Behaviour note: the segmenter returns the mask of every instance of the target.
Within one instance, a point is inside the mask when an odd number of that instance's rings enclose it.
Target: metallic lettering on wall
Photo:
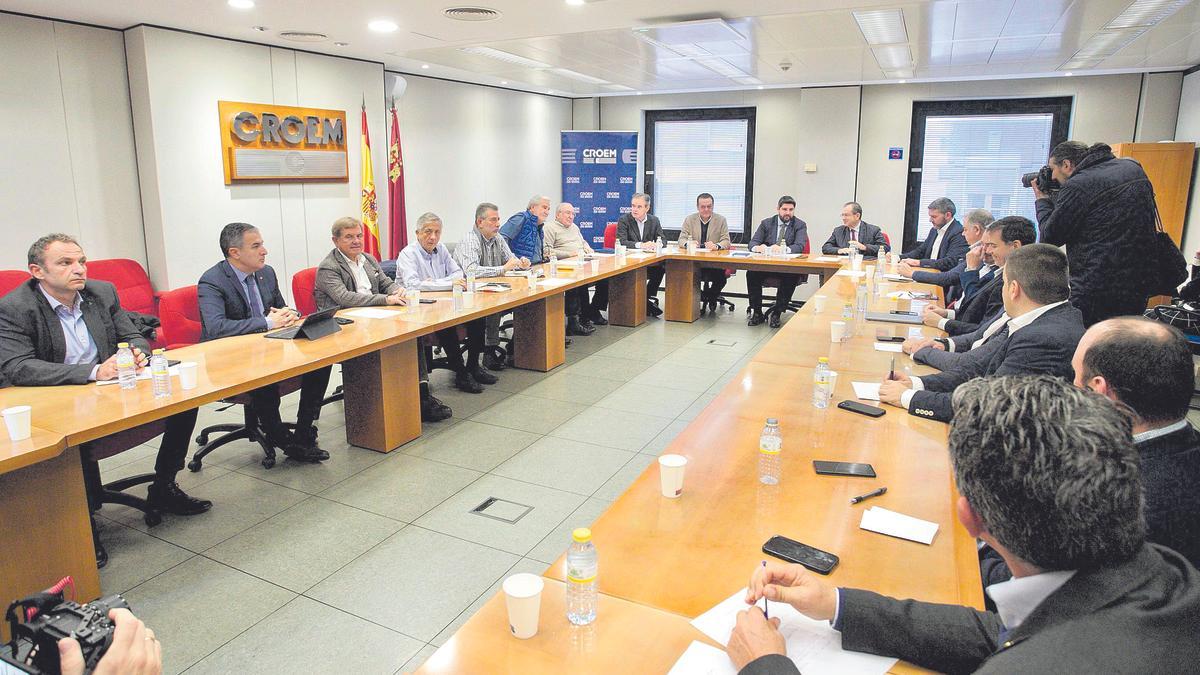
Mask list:
[[[226,101],[218,101],[225,185],[239,182],[348,181],[348,164],[345,111]]]

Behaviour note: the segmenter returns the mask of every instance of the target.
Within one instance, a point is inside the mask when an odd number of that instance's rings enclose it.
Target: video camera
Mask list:
[[[1039,190],[1046,195],[1053,195],[1063,186],[1056,180],[1053,177],[1051,168],[1047,165],[1042,167],[1039,171],[1029,173],[1022,175],[1021,180],[1023,186],[1029,188],[1033,186],[1035,182]]]
[[[5,617],[8,622],[12,639],[8,644],[0,645],[0,674],[15,673],[38,675],[60,675],[60,659],[57,643],[64,638],[74,638],[80,644],[87,674],[92,672],[101,658],[112,644],[115,625],[108,617],[110,609],[129,609],[128,603],[119,595],[107,596],[82,605],[64,598],[64,588],[73,588],[73,584],[68,577],[51,589],[14,602],[8,608]]]

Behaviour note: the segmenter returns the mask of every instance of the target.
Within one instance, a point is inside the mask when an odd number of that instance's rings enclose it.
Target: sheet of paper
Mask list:
[[[864,511],[860,524],[860,528],[879,533],[910,540],[925,544],[931,544],[939,526],[935,523],[923,520],[879,507],[872,507]]]
[[[852,382],[856,398],[863,400],[880,401],[879,395],[880,383],[864,382]]]
[[[898,343],[886,343],[876,342],[874,345],[875,350],[883,352],[903,353],[902,345]]]
[[[572,258],[567,260],[559,260],[557,264],[560,267],[581,267],[587,264],[587,262],[581,259]]]
[[[859,270],[860,271],[848,270],[840,270],[834,276],[845,276],[855,278],[863,277],[865,275],[865,271]]]
[[[899,274],[885,273],[883,276],[885,279],[893,281],[908,281],[909,279]]]
[[[771,617],[780,618],[780,630],[786,641],[788,656],[805,675],[842,674],[884,674],[896,663],[896,659],[842,650],[841,634],[833,629],[828,622],[811,619],[784,603],[771,602],[768,609]],[[693,626],[721,644],[727,645],[736,622],[737,613],[748,607],[744,602],[745,590],[742,589],[691,622]],[[720,671],[697,671],[702,672],[724,672]]]
[[[146,367],[142,372],[137,375],[137,380],[151,380],[151,373],[149,367]],[[95,383],[99,386],[114,385],[119,383],[119,379],[111,379],[113,380],[98,381]],[[178,376],[179,371],[177,364],[168,368],[170,376]]]
[[[380,319],[386,319],[395,318],[400,315],[398,312],[381,309],[371,308],[360,308],[345,312],[344,315],[353,318]]]
[[[609,257],[614,257],[614,253],[594,252],[588,257],[598,257],[602,258]]]
[[[737,672],[726,652],[720,649],[698,641],[693,641],[673,666],[667,675],[736,675]]]
[[[496,293],[505,292],[511,290],[511,285],[507,284],[488,283],[477,286],[476,290],[480,292]]]
[[[538,280],[537,285],[543,287],[556,287],[566,285],[572,283],[573,280],[567,279],[552,278],[539,281]]]
[[[824,256],[824,255],[816,258],[817,261],[826,262],[837,262],[841,259],[837,256]]]
[[[894,291],[887,294],[888,299],[898,300],[905,299],[910,300],[914,298],[913,292],[908,291]]]
[[[643,251],[630,251],[626,253],[626,258],[645,258],[650,257],[655,254],[653,254]]]

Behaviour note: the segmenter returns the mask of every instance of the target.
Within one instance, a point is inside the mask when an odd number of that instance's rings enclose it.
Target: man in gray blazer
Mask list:
[[[866,590],[833,587],[798,565],[755,566],[745,600],[749,604],[764,598],[789,604],[812,619],[827,620],[840,632],[843,649],[899,658],[935,671],[954,673],[1193,673],[1200,662],[1200,574],[1185,558],[1170,549],[1146,543],[1138,453],[1133,442],[1129,417],[1101,396],[1075,388],[1070,383],[1044,375],[1035,377],[1003,377],[973,381],[955,393],[956,418],[950,429],[949,448],[959,494],[955,511],[968,533],[992,546],[1012,568],[1014,579],[987,588],[998,612],[984,612],[968,607],[889,598]],[[786,656],[783,637],[756,606],[740,613],[727,650],[743,675],[782,675],[800,672]]]
[[[406,305],[404,287],[387,276],[375,258],[364,251],[364,229],[361,221],[352,217],[342,217],[334,222],[331,231],[334,248],[318,266],[315,283],[314,298],[318,309],[395,305]],[[424,349],[418,349],[421,419],[427,422],[441,421],[452,416],[452,410],[431,394],[428,379],[428,368],[424,355]],[[457,338],[453,331],[447,331],[456,344]]]
[[[856,248],[863,257],[878,257],[880,253],[890,252],[890,246],[879,227],[862,221],[862,206],[856,202],[848,202],[843,207],[841,214],[842,225],[834,229],[830,237],[821,248],[824,255],[848,254],[851,248]]]
[[[678,242],[681,248],[691,241],[695,241],[697,246],[711,251],[728,250],[731,244],[726,217],[714,212],[714,197],[708,193],[701,193],[696,200],[697,212],[686,217],[682,224]],[[714,268],[701,268],[701,317],[707,312],[715,312],[718,297],[726,284],[726,270]]]

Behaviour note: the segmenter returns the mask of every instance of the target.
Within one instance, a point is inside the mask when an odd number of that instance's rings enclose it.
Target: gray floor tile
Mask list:
[[[523,556],[566,516],[585,500],[584,496],[496,476],[489,475],[481,478],[416,521],[416,525]],[[514,524],[474,514],[469,511],[491,496],[533,507],[524,517]]]
[[[551,436],[570,439],[587,443],[594,443],[632,452],[638,451],[648,443],[672,421],[668,418],[639,413],[623,412],[605,408],[592,407],[551,432]]]
[[[403,447],[401,453],[485,472],[490,470],[539,438],[538,434],[467,420],[460,423],[426,440]]]
[[[403,523],[318,497],[310,498],[231,538],[206,551],[205,555],[242,571],[297,592],[303,592],[402,528]]]
[[[322,492],[320,496],[367,511],[405,522],[411,522],[481,476],[481,472],[421,458],[397,454],[384,461]]]
[[[656,456],[639,453],[607,481],[591,496],[595,499],[606,500],[614,500],[621,496],[636,479],[650,466],[654,465],[658,461]]]
[[[714,382],[704,393],[707,394],[719,394],[729,383],[737,378],[743,369],[740,364],[732,367]]]
[[[425,661],[437,651],[438,647],[434,645],[425,645],[407,662],[396,672],[396,675],[408,675],[415,672],[423,665]]]
[[[631,337],[617,342],[596,352],[596,356],[603,356],[621,359],[636,359],[651,362],[657,362],[686,343],[671,343],[659,340],[640,340],[635,337]]]
[[[583,495],[590,495],[630,459],[632,454],[626,451],[550,436],[537,441],[494,469],[491,473],[497,475]]]
[[[488,385],[488,388],[513,393],[517,393],[542,380],[557,370],[544,372],[514,368],[509,367],[502,371],[495,373],[499,381],[494,385]]]
[[[484,392],[477,394],[466,393],[452,388],[444,388],[439,391],[434,391],[434,395],[453,410],[453,419],[465,420],[480,411],[497,403],[511,395],[509,392],[492,387],[485,387]]]
[[[571,534],[574,529],[582,527],[591,527],[592,523],[607,509],[611,502],[601,499],[589,498],[561,523],[525,556],[528,558],[550,564],[566,551],[571,542]]]
[[[678,419],[669,424],[650,441],[638,451],[641,453],[657,456],[663,453],[667,447],[674,439],[690,422]]]
[[[192,472],[186,468],[176,473],[176,481],[185,492],[191,492],[200,488],[196,496],[202,496],[203,490],[200,486],[229,472],[228,468],[217,466],[206,466],[201,472]],[[102,479],[105,483],[141,474],[155,474],[155,466],[157,459],[157,448],[152,455],[109,470],[102,470]],[[127,489],[130,494],[140,497],[146,497],[147,484]]]
[[[716,398],[716,394],[707,393],[701,395],[684,411],[676,419],[689,422],[699,416],[704,409]]]
[[[441,646],[495,595],[501,591],[504,579],[517,573],[527,573],[541,575],[546,569],[546,564],[532,559],[522,558],[499,578],[485,591],[481,594],[431,641],[432,646]]]
[[[214,502],[210,512],[190,517],[164,515],[164,522],[152,529],[153,535],[194,552],[201,552],[265,520],[304,499],[306,494],[233,472],[206,483],[197,493]],[[117,521],[143,531],[150,531],[142,521],[140,512],[123,507]]]
[[[163,646],[163,673],[179,673],[221,646],[296,597],[293,593],[203,557],[197,556],[140,585],[124,594],[137,616],[153,629]]]
[[[727,353],[713,349],[698,347],[681,347],[665,357],[662,363],[682,364],[724,371],[734,366],[745,356],[738,352]]]
[[[564,372],[552,375],[524,390],[525,395],[556,401],[563,401],[589,406],[620,386],[620,382],[606,379]]]
[[[673,419],[686,410],[701,393],[696,391],[689,391],[629,382],[623,385],[596,403],[596,407],[619,411],[645,414]],[[614,418],[624,420],[623,415]]]
[[[99,571],[102,594],[122,593],[192,557],[193,553],[140,531],[103,518],[95,518],[97,534],[110,555],[109,565]]]
[[[748,335],[741,333],[726,333],[707,331],[687,342],[683,347],[688,347],[713,350],[721,354],[739,354],[744,355],[755,350],[758,344],[769,335],[765,333],[758,335]]]
[[[624,382],[628,381],[651,365],[653,361],[647,361],[629,356],[616,357],[604,355],[597,353],[581,360],[567,367],[563,372]]]
[[[319,445],[331,455],[329,459],[319,463],[297,462],[282,458],[278,464],[270,469],[264,469],[258,459],[236,467],[236,471],[266,481],[310,494],[316,494],[386,459],[390,455],[350,445],[343,428],[320,436]]]
[[[307,596],[423,641],[432,639],[464,609],[519,560],[518,556],[417,527],[407,527],[308,591]]]
[[[726,369],[716,369],[688,364],[661,362],[654,365],[634,378],[630,383],[648,385],[698,393],[703,392],[724,374]]]
[[[143,444],[99,461],[102,477],[106,478],[110,475],[117,475],[112,472],[119,467],[143,459],[156,457],[158,451],[157,440],[152,445]]]
[[[470,420],[538,434],[545,434],[586,409],[584,405],[561,401],[550,403],[544,399],[518,394],[517,393],[473,416]]]
[[[188,670],[188,675],[239,673],[250,674],[301,673],[369,673],[390,674],[417,654],[425,643],[302,596],[296,598],[205,658]]]

